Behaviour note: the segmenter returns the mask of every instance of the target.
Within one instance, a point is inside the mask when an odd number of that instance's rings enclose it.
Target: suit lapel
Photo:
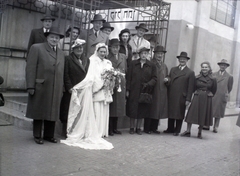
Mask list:
[[[46,38],[44,34],[43,29],[43,28],[39,29],[39,35],[45,42]]]
[[[86,72],[85,69],[82,64],[80,64],[79,60],[77,58],[74,54],[69,55],[71,56],[71,58],[75,64],[79,66],[84,72]],[[82,62],[83,62],[83,61],[82,60]]]
[[[52,56],[55,60],[57,56],[56,54],[49,45],[48,43],[45,43],[46,50],[48,51],[50,56]],[[57,50],[58,51],[58,47]],[[58,53],[59,52],[57,52],[57,53]]]
[[[187,66],[182,70],[180,70],[179,67],[175,67],[174,72],[173,70],[174,75],[173,76],[173,80],[174,80],[179,77],[186,75],[187,67]]]

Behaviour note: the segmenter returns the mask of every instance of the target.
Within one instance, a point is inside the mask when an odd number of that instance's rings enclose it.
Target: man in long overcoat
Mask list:
[[[43,25],[44,26],[38,29],[33,29],[31,32],[28,44],[28,53],[30,49],[30,48],[33,44],[40,43],[48,42],[47,41],[47,39],[45,35],[43,34],[49,31],[52,26],[52,24],[55,20],[56,19],[48,15],[44,15],[42,19],[41,20]]]
[[[193,71],[186,66],[187,62],[190,58],[188,56],[186,52],[181,52],[180,56],[177,56],[179,62],[179,66],[175,67],[172,68],[170,72],[168,80],[167,78],[164,80],[168,81],[169,88],[168,93],[168,126],[167,130],[164,131],[164,133],[172,133],[176,136],[178,136],[181,130],[182,124],[184,118],[186,106],[187,107],[191,101],[193,90],[194,92],[194,85],[195,75],[194,71]]]
[[[149,117],[144,119],[144,132],[148,133],[149,134],[152,132],[160,135],[160,131],[158,131],[159,119],[164,119],[168,117],[168,106],[167,87],[165,82],[164,81],[164,77],[165,79],[168,75],[168,69],[166,65],[163,61],[164,53],[165,55],[166,51],[164,47],[159,45],[155,47],[153,52],[154,54],[153,58],[151,61],[156,65],[157,75],[157,81],[154,87],[153,92],[153,101],[151,107],[150,115]]]
[[[110,105],[110,109],[109,128],[109,135],[113,136],[115,132],[115,134],[121,134],[121,132],[117,130],[118,117],[124,117],[126,114],[126,81],[125,77],[121,78],[121,83],[117,82],[116,81],[116,85],[118,85],[114,90],[113,97],[113,101]],[[107,58],[108,59],[112,62],[113,69],[117,69],[123,73],[126,74],[127,64],[127,56],[121,53],[119,53],[120,47],[120,42],[119,40],[115,38],[116,39],[111,39],[109,42],[109,50],[110,50],[109,54]]]
[[[70,55],[66,56],[65,57],[64,77],[64,81],[65,91],[62,98],[60,112],[60,119],[62,123],[62,136],[66,137],[67,122],[68,116],[69,107],[71,98],[72,88],[77,84],[81,82],[85,77],[87,73],[90,62],[88,58],[85,57],[83,52],[84,48],[83,45],[85,44],[85,40],[77,39],[76,39],[74,43],[71,48],[72,48],[72,51]]]
[[[229,74],[226,70],[226,68],[230,66],[230,65],[227,60],[223,59],[218,63],[220,70],[217,72],[213,73],[213,76],[215,76],[217,80],[217,91],[212,101],[213,107],[213,116],[215,119],[214,121],[213,132],[217,133],[218,127],[219,127],[220,119],[224,117],[226,105],[228,100],[229,93],[231,92],[233,84],[233,76]]]
[[[31,47],[28,55],[28,59],[26,67],[26,84],[27,90],[29,94],[28,98],[28,102],[26,116],[29,118],[33,119],[33,133],[34,139],[37,144],[43,144],[43,138],[48,141],[55,143],[57,143],[57,141],[54,137],[55,122],[59,117],[61,97],[62,97],[63,87],[64,60],[64,54],[57,46],[59,41],[63,36],[56,27],[52,27],[49,32],[46,33],[47,41],[46,43],[35,44]],[[42,130],[44,124],[44,132],[42,136]]]
[[[108,38],[107,34],[104,33],[100,30],[102,26],[105,21],[100,14],[96,14],[91,22],[93,24],[93,28],[92,28],[88,31],[82,31],[80,34],[79,38],[84,40],[87,41],[86,47],[87,51],[87,57],[91,57],[90,56],[95,53],[94,52],[98,43],[103,43],[108,44]]]

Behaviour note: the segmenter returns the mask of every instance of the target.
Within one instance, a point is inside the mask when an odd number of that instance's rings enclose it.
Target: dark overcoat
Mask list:
[[[157,81],[155,87],[154,85],[153,94],[153,102],[151,108],[151,113],[150,118],[157,119],[163,119],[168,117],[168,103],[167,88],[166,84],[164,82],[164,77],[165,79],[168,75],[168,69],[166,65],[166,64],[163,63],[160,65],[155,58],[151,61],[156,65],[157,73]]]
[[[233,84],[233,78],[230,74],[225,71],[223,75],[222,75],[218,72],[216,72],[212,75],[215,76],[217,80],[217,84],[218,88],[216,93],[212,100],[213,104],[213,117],[222,118],[224,117],[226,105],[228,100],[229,94],[231,92]]]
[[[236,124],[236,125],[240,127],[240,114],[239,112],[238,118]]]
[[[48,43],[43,43],[39,44],[33,44],[28,55],[28,59],[26,67],[26,85],[27,89],[35,89],[34,95],[28,95],[28,102],[26,116],[33,119],[39,120],[43,120],[56,121],[59,117],[60,108],[60,104],[62,96],[63,88],[64,59],[64,54],[58,47],[56,52],[54,52]]]
[[[131,62],[127,74],[127,89],[129,92],[128,104],[127,111],[127,115],[131,118],[139,119],[148,117],[150,116],[150,112],[151,104],[149,104],[139,103],[139,97],[141,92],[145,92],[151,94],[152,94],[153,87],[155,86],[157,79],[156,67],[153,63],[148,60],[146,62],[141,69],[141,66],[140,59]],[[143,89],[143,85],[144,83],[148,83],[147,84],[146,88]]]
[[[184,119],[185,111],[186,105],[185,107],[185,102],[187,101],[191,101],[192,95],[194,89],[195,73],[190,69],[186,66],[183,70],[180,70],[178,66],[172,68],[169,75],[170,82],[168,92],[168,114],[169,118],[173,119],[177,119],[181,120]]]
[[[88,58],[84,57],[84,55],[83,54],[81,58],[82,62],[82,65],[79,61],[77,57],[74,53],[72,53],[68,56],[65,56],[64,78],[64,81],[65,91],[62,98],[60,110],[60,118],[61,122],[67,122],[69,106],[71,97],[71,95],[69,92],[69,90],[84,79],[87,73],[89,65],[90,62]]]
[[[43,29],[44,28],[39,28],[41,29],[33,29],[31,32],[28,44],[28,53],[30,49],[30,48],[33,44],[40,43],[48,42],[47,41],[47,39],[44,34]]]
[[[126,114],[126,80],[124,75],[124,78],[121,79],[121,85],[120,83],[121,88],[121,92],[119,92],[118,93],[117,88],[114,88],[113,98],[113,102],[111,103],[110,104],[110,117],[124,117]],[[126,74],[127,63],[126,62],[126,55],[119,53],[118,56],[118,60],[116,60],[116,57],[111,53],[110,53],[107,58],[108,59],[112,62],[112,65],[114,69],[117,69],[123,73]]]
[[[125,54],[126,56],[127,56],[127,67],[128,68],[132,60],[133,55],[132,52],[132,48],[129,44],[127,45],[128,54],[129,55],[126,55],[127,54],[126,51],[126,50],[125,46],[121,43],[120,44],[120,48],[119,53],[121,53]]]
[[[185,121],[189,123],[196,124],[203,126],[211,126],[212,124],[213,119],[212,112],[212,98],[216,92],[217,88],[217,83],[215,78],[210,75],[204,76],[201,74],[197,76],[196,75],[195,86],[195,90],[192,102],[187,113]]]

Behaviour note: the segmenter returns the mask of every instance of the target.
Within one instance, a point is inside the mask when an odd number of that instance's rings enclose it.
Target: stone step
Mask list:
[[[5,103],[5,107],[7,107],[7,108],[15,110],[21,112],[25,114],[26,113],[27,103],[20,102],[16,100],[12,99],[6,99]]]

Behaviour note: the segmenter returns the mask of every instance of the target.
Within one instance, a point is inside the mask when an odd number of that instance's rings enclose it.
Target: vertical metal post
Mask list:
[[[58,28],[60,28],[60,20],[61,16],[62,4],[62,0],[60,0],[59,7],[58,20]]]
[[[74,0],[74,4],[72,16],[71,27],[71,35],[69,36],[72,36],[74,24],[75,17],[75,13],[76,3],[77,0]],[[72,37],[70,37],[70,41],[69,54],[71,50],[72,38]]]

